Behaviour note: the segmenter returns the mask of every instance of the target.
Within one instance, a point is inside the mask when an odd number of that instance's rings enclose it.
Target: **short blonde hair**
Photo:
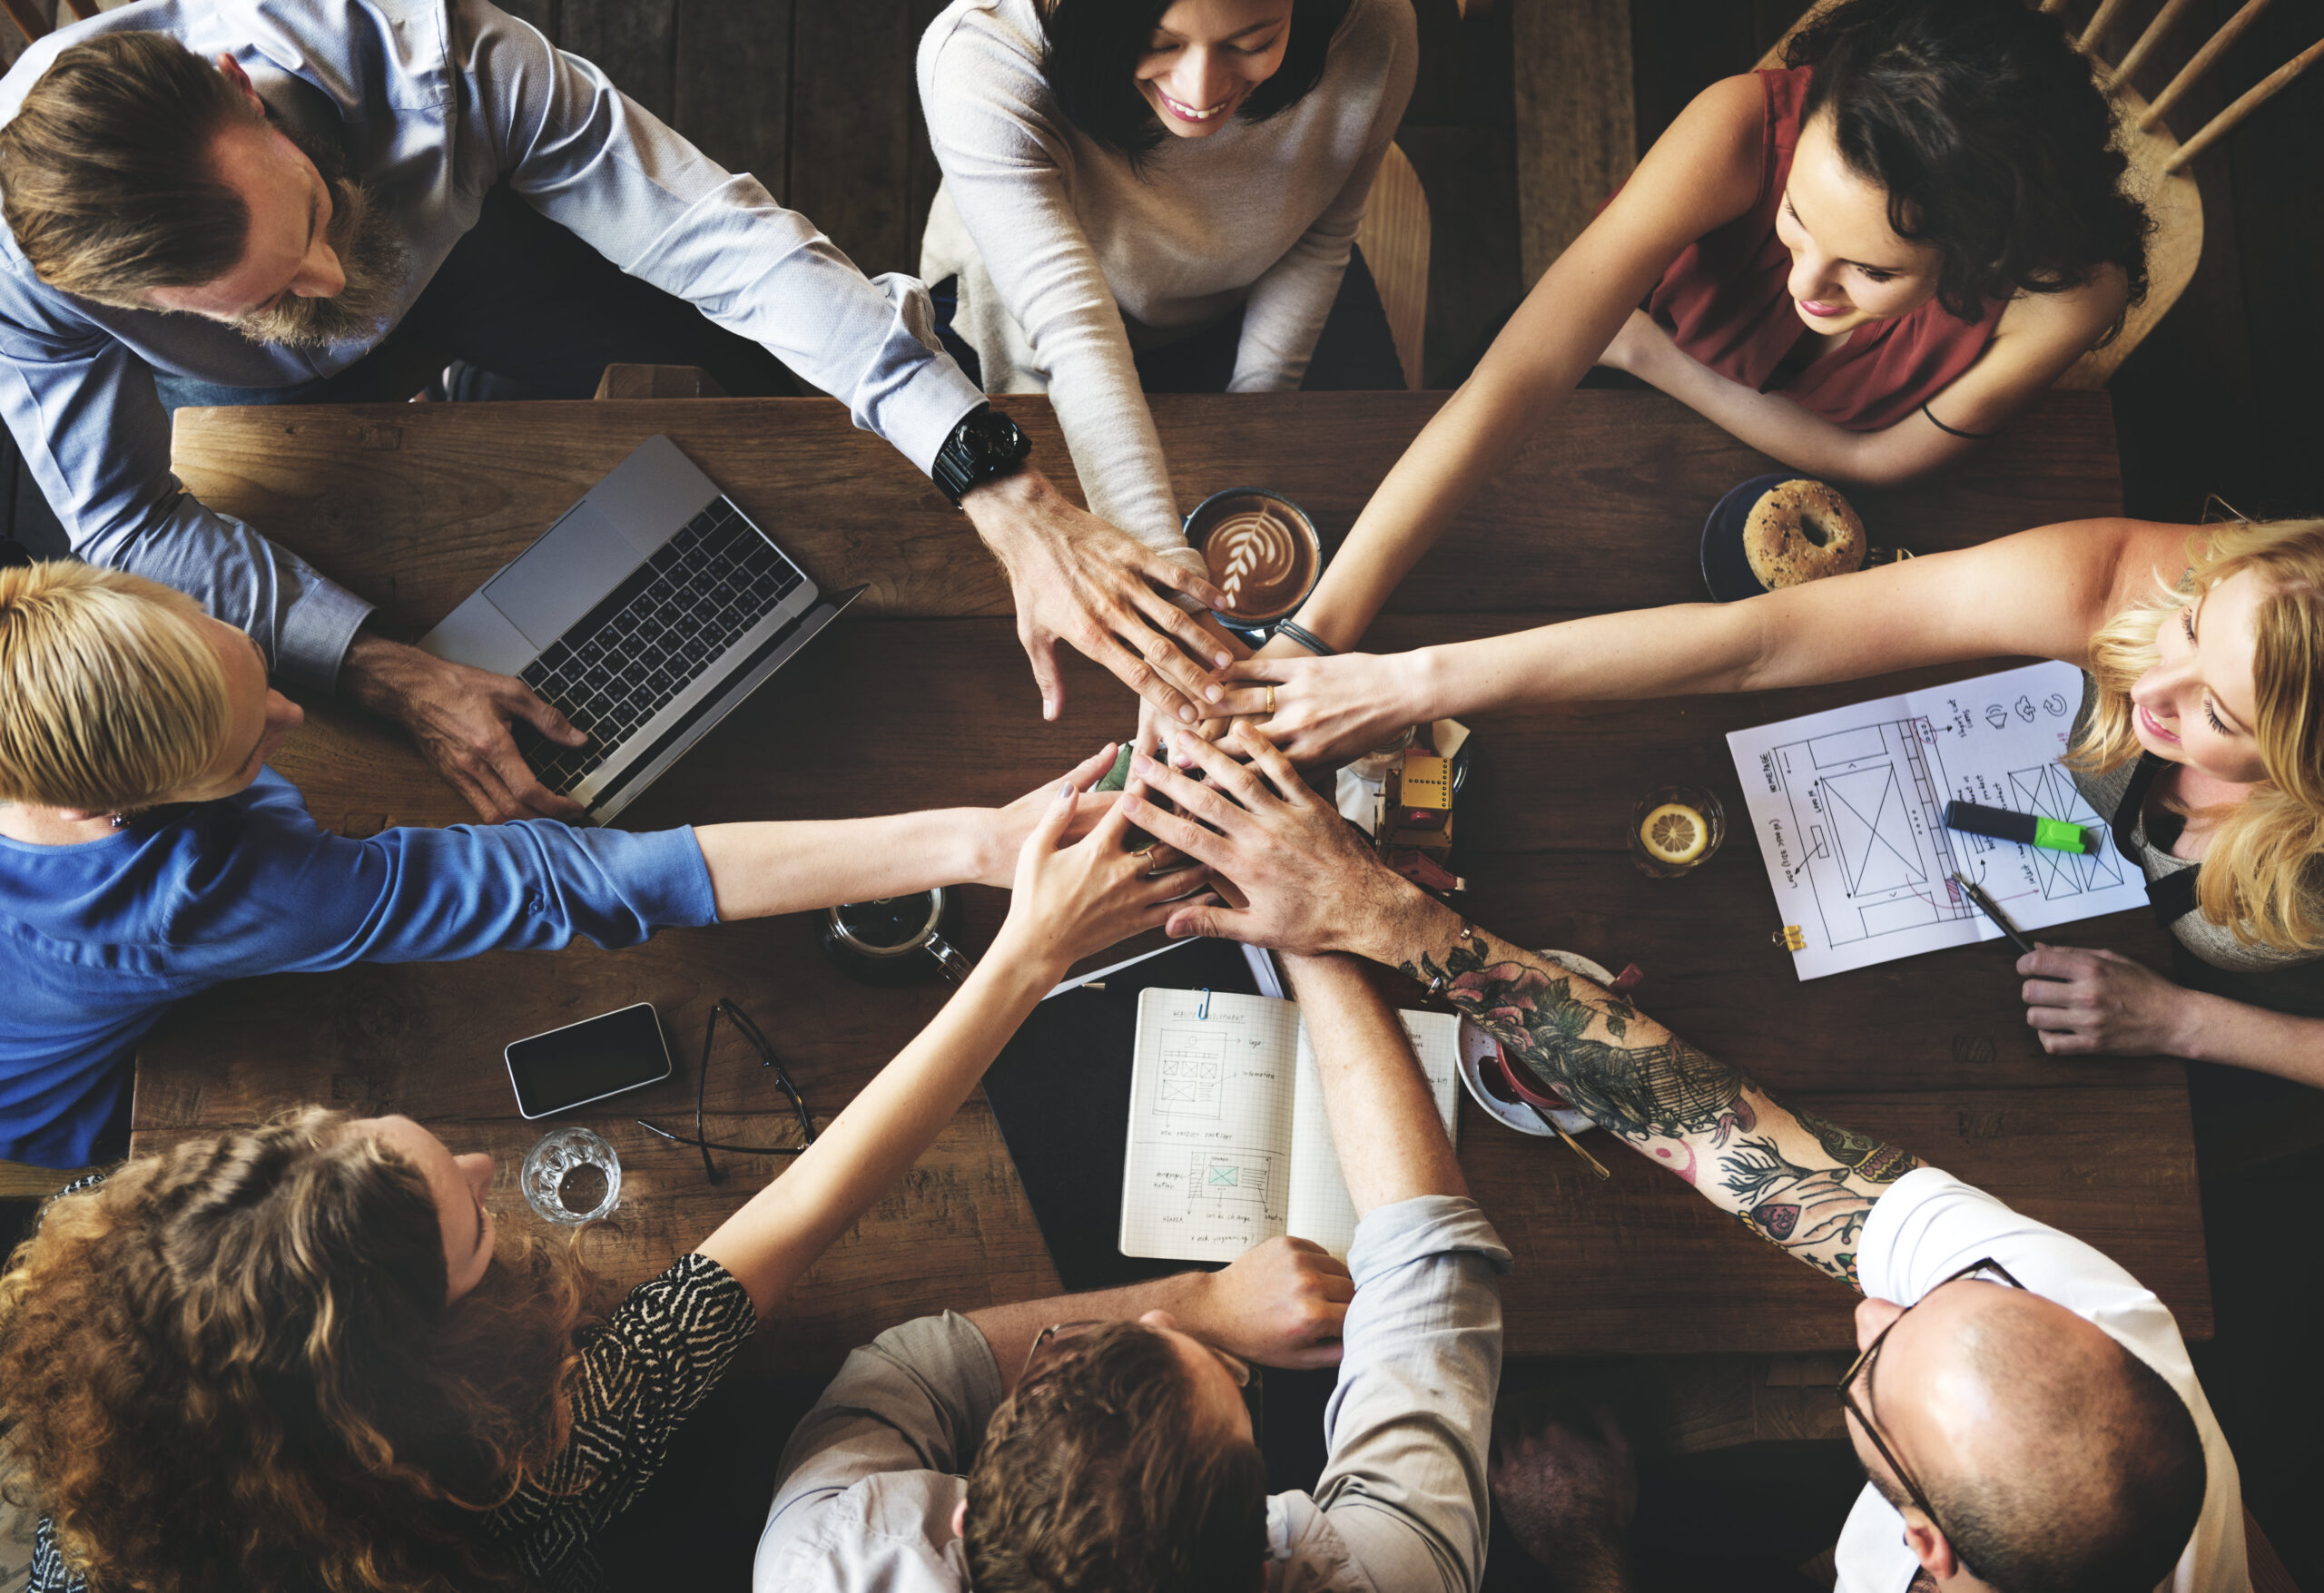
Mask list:
[[[133,575],[67,561],[53,561],[0,570],[0,801],[92,812],[141,809],[196,780],[217,755],[231,723],[225,667],[198,623],[203,612],[191,596]]]
[[[2256,738],[2266,778],[2218,823],[2197,879],[2199,905],[2205,918],[2230,929],[2239,941],[2298,954],[2324,949],[2324,520],[2233,521],[2205,526],[2189,539],[2187,576],[2115,616],[2091,637],[2090,671],[2100,687],[2090,723],[2067,761],[2074,768],[2102,772],[2134,758],[2142,751],[2132,725],[2131,687],[2156,661],[2159,626],[2226,579],[2250,571],[2263,589],[2255,617]]]

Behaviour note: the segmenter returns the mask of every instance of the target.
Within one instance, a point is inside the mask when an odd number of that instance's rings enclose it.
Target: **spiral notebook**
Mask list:
[[[1133,1058],[1119,1248],[1128,1256],[1230,1261],[1261,1241],[1289,1234],[1344,1256],[1353,1239],[1357,1219],[1333,1144],[1315,1056],[1295,1003],[1259,996],[1157,988],[1140,995]],[[1457,1017],[1410,1010],[1400,1013],[1447,1132],[1457,1139]]]

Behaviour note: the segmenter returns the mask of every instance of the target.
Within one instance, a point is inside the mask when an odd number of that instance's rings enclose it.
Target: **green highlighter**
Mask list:
[[[1950,829],[2070,853],[2084,854],[2093,851],[2084,827],[2051,818],[1955,800],[1948,802],[1945,823]]]

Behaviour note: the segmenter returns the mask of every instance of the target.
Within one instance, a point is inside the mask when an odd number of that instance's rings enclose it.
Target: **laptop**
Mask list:
[[[665,436],[647,441],[418,644],[435,656],[517,677],[592,739],[579,750],[562,747],[519,723],[517,743],[545,784],[583,805],[596,822],[609,821],[860,595],[863,586],[829,596]]]

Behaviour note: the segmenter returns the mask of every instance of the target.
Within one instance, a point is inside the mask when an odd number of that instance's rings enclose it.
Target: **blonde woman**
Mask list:
[[[264,763],[303,715],[269,685],[266,662],[252,637],[208,615],[187,595],[125,573],[59,561],[0,571],[0,1157],[61,1168],[90,1165],[124,1151],[133,1047],[173,1001],[231,978],[374,961],[451,960],[494,949],[556,949],[581,937],[608,948],[639,943],[658,929],[779,914],[970,880],[1006,886],[1021,844],[1048,806],[1049,785],[1002,809],[954,809],[843,821],[733,823],[637,834],[538,820],[490,828],[392,829],[359,841],[320,830],[295,788]],[[1109,747],[1068,778],[1085,786],[1108,767]],[[1085,828],[1112,798],[1082,803]]]
[[[2150,898],[2172,937],[2174,981],[2110,951],[2044,948],[2019,960],[2029,1021],[2051,1053],[2169,1054],[2249,1067],[2324,1087],[2324,520],[2183,527],[2122,519],[2054,525],[1954,552],[1725,605],[1689,605],[1596,616],[1514,634],[1393,654],[1249,660],[1228,672],[1246,682],[1225,701],[1238,714],[1275,709],[1268,733],[1301,762],[1378,745],[1403,724],[1554,701],[1635,699],[1840,682],[1927,664],[2021,654],[2073,662],[2088,674],[2073,743],[2076,783],[2146,876]]]
[[[1062,844],[1088,800],[1071,786],[1044,797],[1014,866],[1011,908],[990,951],[934,1020],[774,1179],[675,1264],[600,1317],[573,1254],[496,1225],[491,1157],[453,1152],[418,1123],[307,1109],[269,1126],[191,1140],[57,1198],[0,1283],[0,1401],[14,1464],[43,1511],[30,1585],[38,1593],[96,1588],[189,1593],[231,1588],[382,1593],[486,1587],[581,1589],[600,1580],[588,1541],[645,1488],[675,1432],[793,1283],[926,1149],[1024,1017],[1076,959],[1162,920],[1174,888],[1121,845],[1127,820],[1112,811],[1078,844]],[[1310,1353],[1332,1329],[1309,1297],[1346,1299],[1345,1272],[1325,1255],[1276,1244],[1224,1273],[1181,1279],[1172,1306],[1237,1353],[1279,1363]]]

